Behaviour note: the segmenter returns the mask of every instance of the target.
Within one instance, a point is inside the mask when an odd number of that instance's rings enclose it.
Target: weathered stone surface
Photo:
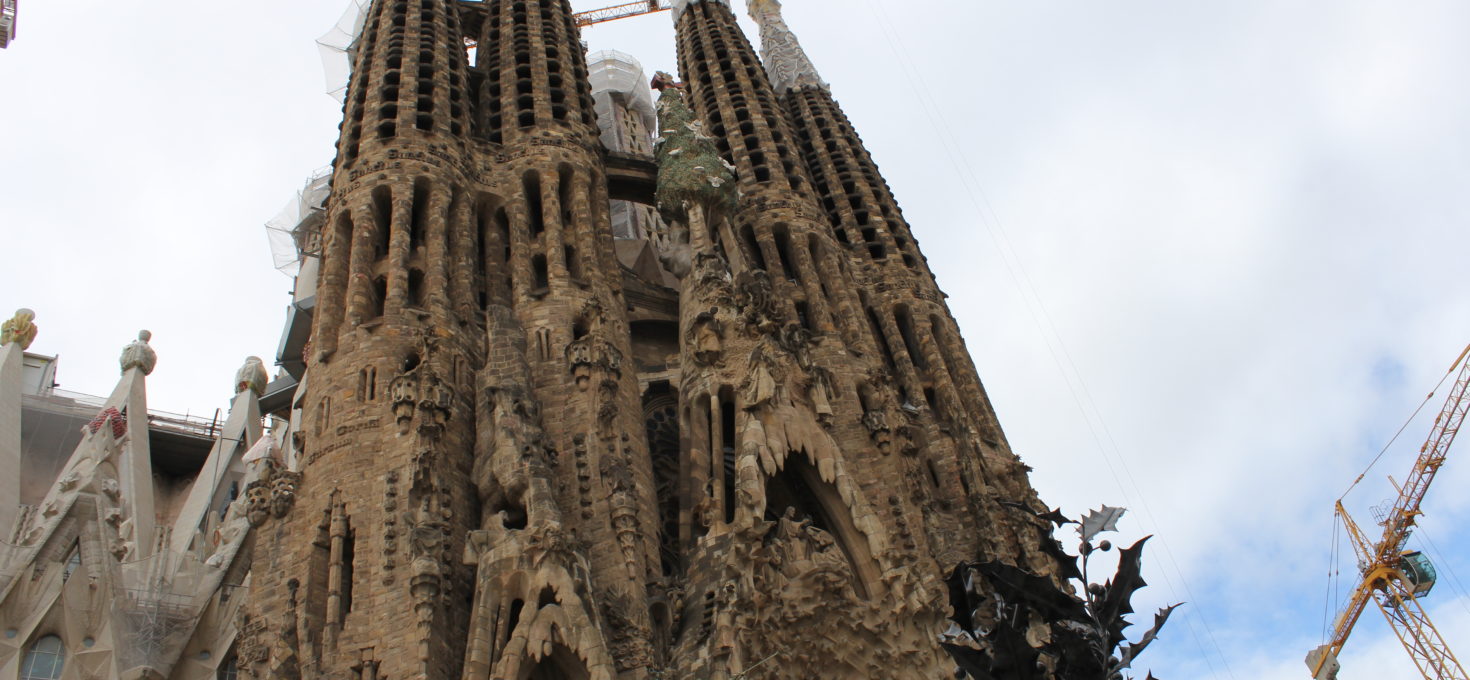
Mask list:
[[[1000,504],[1034,502],[1023,467],[1008,448],[955,327],[885,184],[808,61],[781,77],[777,94],[725,1],[680,3],[676,24],[684,87],[662,74],[658,201],[668,223],[633,269],[621,265],[609,214],[609,179],[580,42],[568,5],[558,0],[396,3],[372,2],[357,55],[323,230],[317,307],[293,463],[265,469],[240,505],[254,536],[251,591],[239,625],[240,671],[255,678],[904,678],[941,678],[954,670],[936,638],[944,618],[943,576],[960,560],[1001,561],[1049,578],[1057,568],[1026,521]],[[781,23],[779,54],[789,62],[800,48]],[[460,41],[466,36],[479,44],[471,65]],[[774,27],[776,4],[757,14]]]

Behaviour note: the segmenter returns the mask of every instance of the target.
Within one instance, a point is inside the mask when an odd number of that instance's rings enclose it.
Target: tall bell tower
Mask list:
[[[472,482],[477,372],[485,363],[484,320],[477,307],[483,291],[476,289],[478,235],[470,216],[485,203],[483,170],[470,149],[471,92],[457,4],[449,0],[380,0],[371,4],[357,45],[323,235],[323,264],[305,388],[298,394],[304,417],[299,437],[299,469],[280,473],[296,478],[295,507],[279,508],[256,529],[250,606],[241,627],[241,668],[257,677],[449,677],[459,672],[473,586],[468,571],[459,564],[468,533],[480,524]]]
[[[763,61],[742,32],[727,0],[675,0],[673,11],[682,79],[660,73],[655,157],[604,148],[576,18],[568,0],[372,0],[357,40],[324,224],[316,310],[297,407],[293,462],[267,461],[251,502],[253,568],[237,646],[240,670],[253,678],[384,680],[936,678],[954,669],[936,641],[945,613],[943,576],[960,560],[992,559],[1052,576],[1035,517],[1013,508],[1037,505],[907,223],[872,159],[771,0],[750,1],[766,47]],[[657,207],[663,232],[615,239],[608,206],[614,198]]]

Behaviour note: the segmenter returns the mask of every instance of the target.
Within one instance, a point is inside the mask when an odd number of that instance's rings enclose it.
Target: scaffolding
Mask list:
[[[204,572],[203,565],[189,555],[171,555],[166,552],[135,562],[123,564],[114,587],[116,591],[112,615],[116,638],[129,642],[116,649],[118,669],[124,672],[150,668],[161,677],[167,677],[193,634],[203,607],[195,595]]]
[[[265,223],[274,265],[277,270],[294,277],[299,273],[301,264],[305,257],[318,254],[320,243],[320,227],[325,217],[325,204],[331,192],[332,169],[328,167],[317,170],[276,217]]]
[[[6,48],[16,35],[17,12],[18,0],[0,0],[0,48]]]
[[[367,11],[372,0],[349,0],[343,14],[330,31],[318,39],[317,43],[322,60],[328,94],[339,102],[345,101],[353,61],[355,58],[357,41],[365,23]]]
[[[649,81],[640,63],[632,56],[613,50],[603,50],[587,56],[589,82],[593,90],[594,106],[604,142],[608,142],[608,134],[617,128],[612,99],[613,92],[622,95],[625,107],[641,116],[644,129],[651,132],[656,130],[656,116]],[[615,144],[606,144],[610,149],[631,152],[635,149],[621,148]]]

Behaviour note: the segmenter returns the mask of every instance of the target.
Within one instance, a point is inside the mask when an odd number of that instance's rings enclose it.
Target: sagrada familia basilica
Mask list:
[[[351,48],[353,64],[333,171],[310,186],[295,237],[300,271],[274,380],[257,358],[239,369],[228,415],[207,422],[148,411],[146,381],[156,360],[146,332],[124,349],[116,391],[97,399],[51,389],[52,359],[25,352],[45,318],[24,310],[6,324],[0,364],[0,679],[531,680],[953,678],[956,666],[939,645],[950,613],[945,578],[960,562],[993,559],[1043,579],[1064,580],[1024,464],[1013,454],[914,234],[860,137],[781,16],[778,0],[748,0],[760,31],[761,57],[741,30],[730,0],[675,0],[679,74],[645,77],[621,54],[586,54],[568,0],[371,0]]]

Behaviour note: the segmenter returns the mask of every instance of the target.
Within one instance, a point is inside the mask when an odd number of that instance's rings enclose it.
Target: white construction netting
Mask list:
[[[114,593],[111,615],[114,634],[120,642],[116,651],[117,666],[125,675],[143,669],[149,669],[166,678],[193,634],[199,616],[207,599],[198,595],[209,570],[193,555],[175,555],[164,552],[136,562],[123,564],[113,585]]]
[[[342,16],[330,31],[317,40],[323,64],[327,93],[340,102],[344,100],[356,51],[356,43],[364,25],[371,0],[349,0]]]
[[[588,55],[589,82],[592,88],[599,127],[605,138],[616,124],[611,96],[612,91],[624,94],[627,107],[641,115],[646,131],[656,131],[656,117],[650,84],[640,63],[632,56],[613,50],[605,50]]]
[[[331,168],[324,168],[313,174],[302,190],[293,197],[276,217],[265,223],[274,265],[277,270],[294,277],[299,271],[303,257],[315,253],[320,239],[320,224],[325,219],[324,212],[326,201],[330,194],[332,174]]]

